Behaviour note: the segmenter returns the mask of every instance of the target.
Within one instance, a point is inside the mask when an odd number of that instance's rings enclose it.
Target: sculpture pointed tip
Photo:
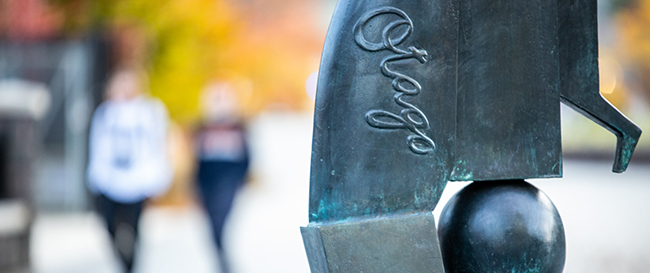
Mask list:
[[[641,134],[641,129],[637,126],[632,123],[635,130],[630,134],[623,133],[622,136],[618,137],[617,145],[616,150],[616,154],[612,171],[615,173],[621,173],[626,171]]]
[[[627,165],[623,166],[616,166],[619,164],[615,164],[613,167],[612,172],[617,173],[622,173],[626,171],[627,167]]]

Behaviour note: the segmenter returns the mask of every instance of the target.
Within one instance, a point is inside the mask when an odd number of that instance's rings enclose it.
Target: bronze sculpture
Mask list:
[[[614,172],[623,172],[627,166],[642,131],[602,98],[598,92],[596,0],[508,1],[463,0],[448,1],[340,0],[334,13],[323,51],[319,76],[314,125],[309,217],[310,225],[302,229],[312,272],[443,272],[442,256],[455,255],[443,246],[441,255],[432,212],[436,205],[447,181],[475,181],[489,185],[502,185],[502,180],[521,181],[510,189],[526,187],[522,179],[561,177],[560,100],[617,134],[618,140]],[[548,243],[564,254],[563,234]],[[447,272],[465,272],[460,269],[444,263]],[[543,272],[559,272],[563,266],[555,266]],[[456,214],[463,214],[462,206],[450,211]],[[553,224],[561,226],[560,216]],[[556,258],[563,265],[563,254]]]

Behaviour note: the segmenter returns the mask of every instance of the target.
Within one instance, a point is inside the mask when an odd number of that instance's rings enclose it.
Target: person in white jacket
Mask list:
[[[112,240],[127,272],[131,271],[133,265],[135,244],[138,236],[138,224],[144,201],[148,198],[162,194],[168,189],[172,178],[172,168],[168,160],[167,143],[168,116],[165,106],[160,100],[143,95],[145,75],[134,69],[120,69],[111,77],[107,90],[107,100],[96,109],[92,121],[89,142],[88,184],[90,191],[96,195],[96,208],[105,221]]]

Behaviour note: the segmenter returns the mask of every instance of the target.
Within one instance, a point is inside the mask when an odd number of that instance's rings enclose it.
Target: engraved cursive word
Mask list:
[[[407,143],[412,152],[419,154],[426,154],[434,150],[435,144],[422,130],[430,128],[429,122],[425,114],[413,104],[404,100],[406,96],[417,96],[421,91],[422,87],[418,81],[406,75],[390,69],[389,64],[398,61],[408,59],[414,59],[423,64],[427,62],[428,52],[410,45],[406,50],[396,47],[409,37],[413,30],[413,23],[407,14],[402,10],[392,7],[382,7],[365,13],[354,25],[354,35],[357,45],[370,52],[389,50],[396,54],[384,58],[380,64],[382,74],[392,80],[392,89],[397,92],[394,96],[395,103],[404,108],[397,114],[384,110],[369,110],[364,117],[370,126],[380,129],[407,129],[412,133],[407,138]],[[396,15],[400,18],[392,21],[383,28],[380,42],[369,42],[364,35],[363,30],[370,20],[378,16],[390,14]]]

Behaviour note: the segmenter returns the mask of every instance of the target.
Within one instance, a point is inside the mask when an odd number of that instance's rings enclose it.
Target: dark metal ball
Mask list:
[[[565,235],[560,215],[550,199],[541,191],[532,185],[522,180],[510,181],[486,181],[472,183],[456,194],[446,205],[440,217],[438,232],[443,259],[446,272],[482,273],[493,272],[522,272],[549,273],[562,272],[565,261]]]

